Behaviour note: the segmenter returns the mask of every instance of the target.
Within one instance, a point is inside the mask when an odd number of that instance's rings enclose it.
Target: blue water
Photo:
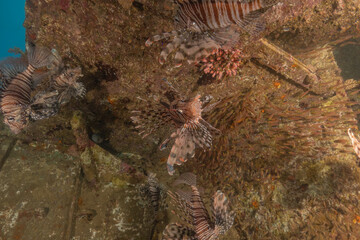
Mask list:
[[[23,23],[25,19],[25,12],[24,8],[25,4],[25,0],[0,0],[0,60],[8,56],[15,56],[11,53],[8,53],[8,49],[12,48],[17,47],[23,50],[25,49],[25,28],[23,27]]]

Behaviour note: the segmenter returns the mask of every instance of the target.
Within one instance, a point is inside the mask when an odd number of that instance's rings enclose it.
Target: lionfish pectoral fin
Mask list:
[[[266,23],[261,19],[256,19],[254,22],[246,26],[247,33],[248,31],[251,36],[259,37],[258,36],[259,34],[264,31],[266,27]]]
[[[227,49],[228,48],[234,47],[237,44],[240,37],[240,31],[238,31],[239,27],[232,25],[232,26],[225,28],[218,29],[214,31],[214,32],[210,34],[210,37],[215,40],[215,41],[221,45],[221,48]]]
[[[265,26],[262,26],[264,23],[258,20],[261,15],[267,10],[263,8],[249,13],[241,20],[237,20],[236,22],[238,26],[246,31],[251,35],[258,35],[261,31],[265,29]]]
[[[192,186],[196,186],[197,182],[197,180],[196,175],[190,172],[187,172],[182,174],[174,181],[173,185],[186,184]]]
[[[168,139],[165,139],[159,147],[159,150],[162,151],[167,148],[167,145],[171,138],[166,138]]]
[[[51,51],[47,48],[33,45],[34,44],[29,44],[27,45],[28,53],[27,52],[28,56],[29,65],[30,63],[33,67],[38,68],[44,67],[50,65],[56,58]]]

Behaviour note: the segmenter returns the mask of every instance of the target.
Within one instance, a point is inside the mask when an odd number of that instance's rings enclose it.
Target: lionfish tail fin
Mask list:
[[[230,211],[229,210],[229,202],[226,196],[219,190],[213,195],[213,200],[212,213],[215,219],[215,227],[217,230],[218,234],[223,234],[233,225],[234,219],[234,212]]]
[[[182,174],[174,181],[173,185],[186,184],[192,186],[196,186],[197,182],[196,177],[196,175],[190,172],[187,172]]]
[[[36,46],[35,45],[30,43],[30,44],[27,45],[28,51],[27,56],[28,54],[28,61],[33,67],[38,68],[44,67],[50,65],[55,60],[55,56],[53,54],[49,49],[44,47]]]

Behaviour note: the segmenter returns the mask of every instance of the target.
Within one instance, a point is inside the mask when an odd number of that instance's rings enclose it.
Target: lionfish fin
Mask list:
[[[176,193],[183,199],[187,202],[190,202],[191,201],[191,197],[192,193],[191,191],[187,191],[179,189],[175,191],[177,192]]]
[[[174,212],[180,219],[191,225],[192,225],[193,218],[192,217],[192,210],[190,201],[186,200],[187,196],[178,195],[180,194],[177,192],[173,193],[172,191],[168,190],[167,193],[170,198],[173,205],[177,210],[178,211]]]
[[[211,38],[221,45],[221,48],[226,49],[228,49],[235,46],[237,44],[240,37],[240,33],[238,30],[238,28],[233,25],[230,26],[225,28],[215,29],[213,33],[210,34]]]
[[[275,5],[280,1],[278,0],[261,0],[261,4],[264,8],[268,8],[274,5]]]
[[[193,219],[195,230],[199,239],[213,239],[214,234],[214,223],[212,222],[210,217],[198,190],[197,187],[192,185],[191,187],[192,191],[191,203],[191,207]]]
[[[0,70],[3,76],[3,81],[4,84],[9,83],[5,80],[9,80],[14,77],[19,73],[23,72],[27,67],[28,64],[27,63],[26,59],[22,58],[16,58],[10,57],[0,62]]]
[[[44,67],[49,65],[55,60],[55,56],[53,54],[49,49],[44,47],[36,46],[34,44],[29,43],[27,46],[28,51],[27,53],[29,65],[30,63],[33,67],[38,68]]]
[[[196,177],[196,175],[190,172],[187,172],[182,174],[174,181],[173,185],[186,184],[192,186],[196,186],[197,182]]]
[[[177,136],[173,145],[170,152],[167,162],[168,174],[173,175],[175,171],[174,166],[175,164],[180,165],[184,162],[187,161],[188,156],[193,157],[195,153],[195,144],[191,137],[190,133],[185,129],[178,129],[177,132]]]
[[[185,59],[186,56],[186,58],[189,63],[198,62],[209,55],[216,49],[221,48],[220,44],[210,37],[205,37],[201,39],[192,40],[185,43],[187,44],[181,43],[180,47],[178,51],[180,57],[181,54]],[[176,64],[179,64],[181,59],[176,59],[175,57]]]
[[[149,38],[145,43],[145,44],[147,47],[152,45],[153,42],[155,42],[159,41],[163,39],[167,39],[174,36],[178,36],[179,35],[177,31],[170,31],[172,32],[167,32],[157,35],[154,36]]]
[[[182,240],[180,239],[194,240],[196,239],[194,230],[186,226],[176,223],[169,223],[165,228],[163,232],[162,240]]]
[[[218,129],[214,127],[206,121],[205,120],[201,118],[200,120],[199,118],[199,122],[201,123],[213,133],[216,134],[221,134],[221,130]]]
[[[234,219],[234,212],[230,212],[229,209],[229,202],[226,196],[219,190],[214,194],[213,199],[213,204],[211,210],[212,210],[212,214],[215,219],[215,229],[217,230],[218,234],[223,234],[233,225]]]

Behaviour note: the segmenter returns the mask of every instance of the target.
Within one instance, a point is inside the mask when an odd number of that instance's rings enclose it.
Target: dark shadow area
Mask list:
[[[352,41],[347,43],[346,45],[342,44],[343,45],[338,47],[333,51],[335,58],[335,59],[340,69],[342,70],[341,75],[342,76],[344,80],[351,79],[359,80],[360,78],[360,42],[359,44],[360,39],[356,40],[358,41]]]

